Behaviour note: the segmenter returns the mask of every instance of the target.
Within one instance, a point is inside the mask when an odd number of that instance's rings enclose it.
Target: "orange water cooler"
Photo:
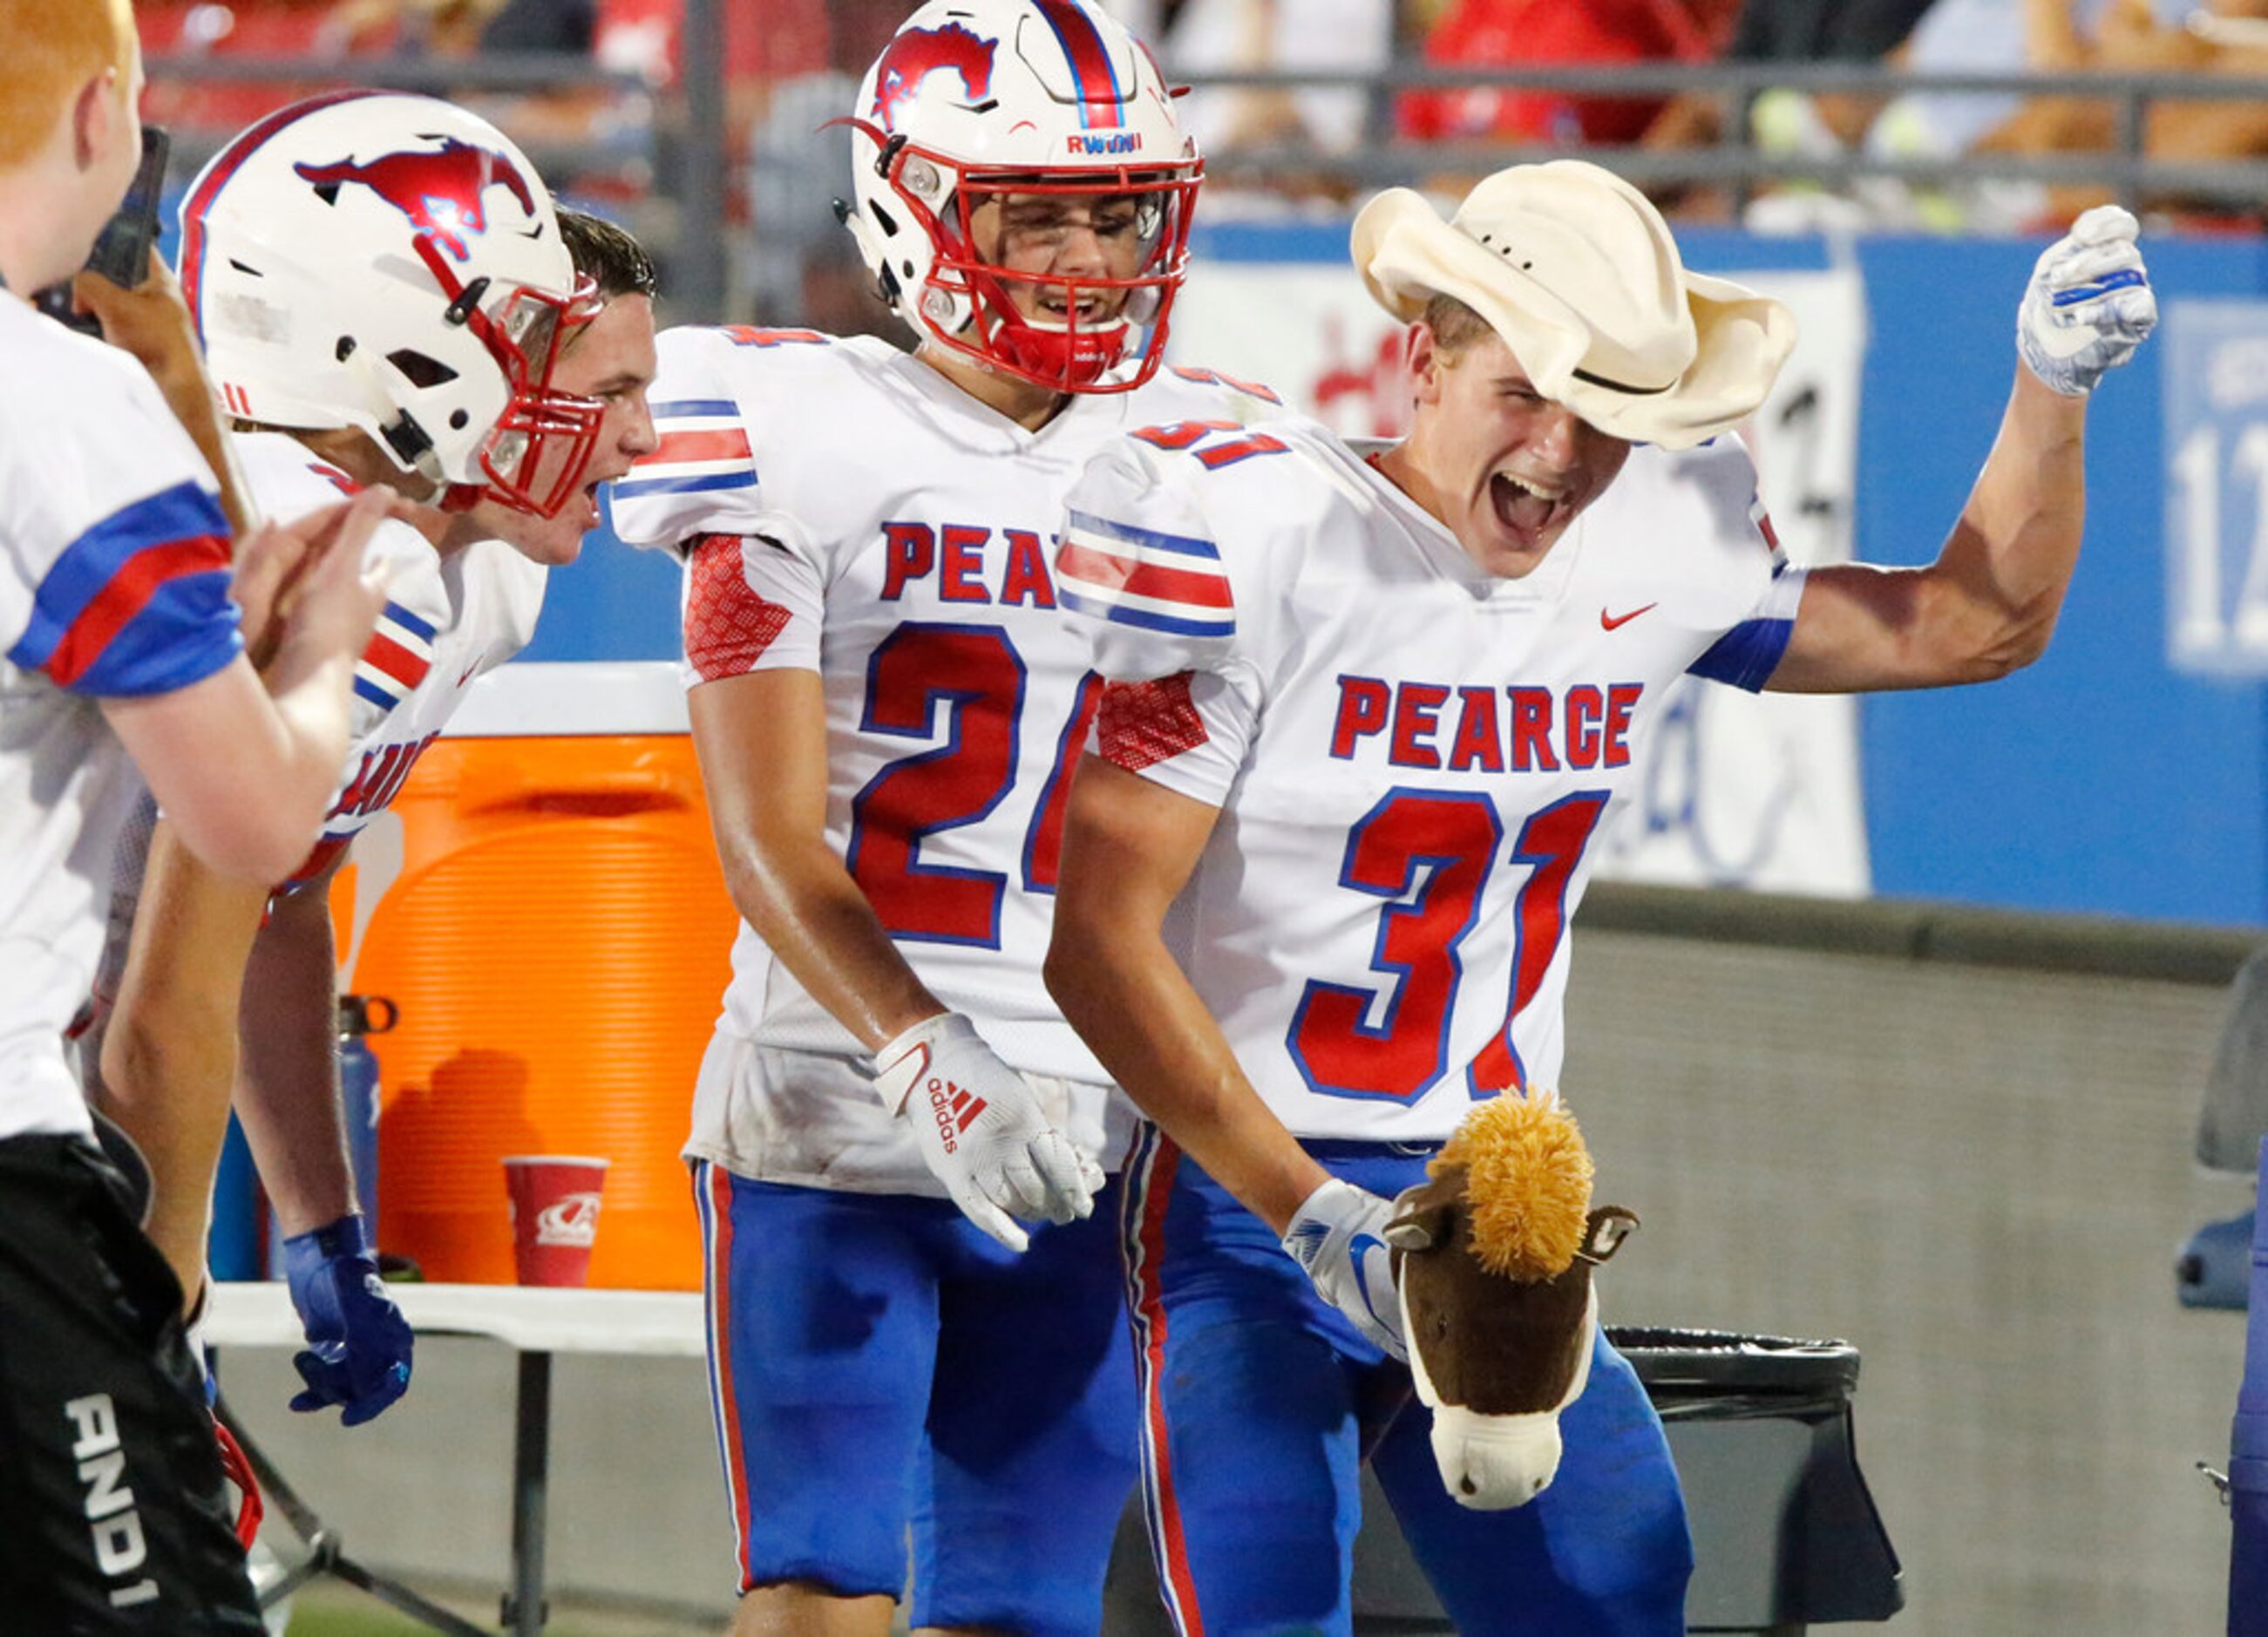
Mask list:
[[[362,835],[333,892],[345,989],[395,1001],[400,1023],[376,1042],[381,1073],[378,1241],[383,1250],[415,1259],[428,1279],[510,1284],[515,1274],[502,1159],[518,1154],[601,1155],[609,1161],[589,1282],[598,1287],[699,1289],[700,1237],[680,1150],[696,1076],[726,984],[735,920],[718,868],[679,683],[669,664],[512,665],[477,683],[447,733],[428,747],[389,811]]]

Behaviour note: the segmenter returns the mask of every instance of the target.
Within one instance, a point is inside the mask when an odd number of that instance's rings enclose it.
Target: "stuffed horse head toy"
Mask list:
[[[1587,1383],[1599,1321],[1590,1269],[1611,1257],[1638,1219],[1620,1206],[1589,1209],[1594,1167],[1580,1130],[1553,1091],[1508,1092],[1476,1106],[1429,1168],[1428,1181],[1402,1194],[1384,1237],[1398,1253],[1398,1287],[1416,1390],[1432,1413],[1432,1447],[1448,1493],[1466,1507],[1490,1511],[1522,1506],[1551,1483],[1562,1452],[1557,1418]]]

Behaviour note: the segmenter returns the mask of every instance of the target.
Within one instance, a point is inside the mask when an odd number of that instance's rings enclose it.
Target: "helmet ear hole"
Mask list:
[[[422,389],[430,389],[457,379],[458,372],[447,365],[414,349],[401,349],[388,354],[388,360],[410,383]]]

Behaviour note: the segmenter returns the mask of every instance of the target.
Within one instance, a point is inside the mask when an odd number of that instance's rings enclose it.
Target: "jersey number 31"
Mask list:
[[[1504,826],[1492,800],[1484,794],[1395,788],[1351,830],[1338,885],[1381,900],[1371,968],[1381,981],[1378,987],[1308,979],[1290,1027],[1287,1045],[1308,1087],[1322,1095],[1407,1101],[1428,1090],[1448,1070],[1450,1027],[1463,976],[1461,948],[1478,921],[1484,889],[1502,852]],[[1530,870],[1513,905],[1518,935],[1504,1021],[1465,1071],[1468,1089],[1476,1098],[1527,1084],[1526,1071],[1511,1043],[1514,1021],[1540,989],[1565,931],[1567,888],[1609,800],[1606,792],[1573,793],[1528,816],[1506,860]]]

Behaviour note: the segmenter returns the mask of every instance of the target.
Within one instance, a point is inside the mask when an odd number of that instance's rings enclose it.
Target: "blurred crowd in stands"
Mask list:
[[[1915,161],[2118,151],[2121,104],[2109,97],[1940,91],[1585,95],[1508,85],[1388,87],[1376,77],[1400,64],[1481,73],[1629,64],[1871,64],[1917,73],[2146,74],[2246,85],[2268,82],[2268,0],[1104,0],[1179,77],[1263,72],[1339,77],[1327,85],[1209,86],[1183,105],[1184,118],[1212,159],[1205,215],[1341,208],[1377,179],[1334,161],[1432,144],[1441,163],[1416,150],[1410,178],[1459,186],[1474,155],[1498,148],[1625,147],[1662,155],[1742,144],[1793,163],[1854,157]],[[156,61],[148,111],[192,158],[291,94],[370,75],[387,60],[465,61],[465,83],[435,87],[498,121],[580,202],[629,216],[657,243],[671,242],[672,168],[690,161],[679,100],[684,0],[139,0],[145,47]],[[821,125],[848,109],[862,70],[910,9],[909,0],[718,0],[725,11],[725,142],[734,176],[732,233],[740,315],[858,331],[883,326],[828,204],[842,189],[848,138]],[[1655,188],[1677,212],[1771,228],[1839,224],[1934,231],[2029,232],[2054,227],[2113,191],[2102,185],[1973,175],[1904,180],[1876,174],[1741,189],[1701,176]],[[2138,145],[2149,159],[2185,165],[2268,158],[2268,96],[2154,99],[2143,105]],[[2191,222],[2257,230],[2268,202],[2172,193],[2142,202]],[[543,85],[483,92],[480,56],[549,53],[561,71]],[[305,60],[306,82],[225,79],[230,60]]]

